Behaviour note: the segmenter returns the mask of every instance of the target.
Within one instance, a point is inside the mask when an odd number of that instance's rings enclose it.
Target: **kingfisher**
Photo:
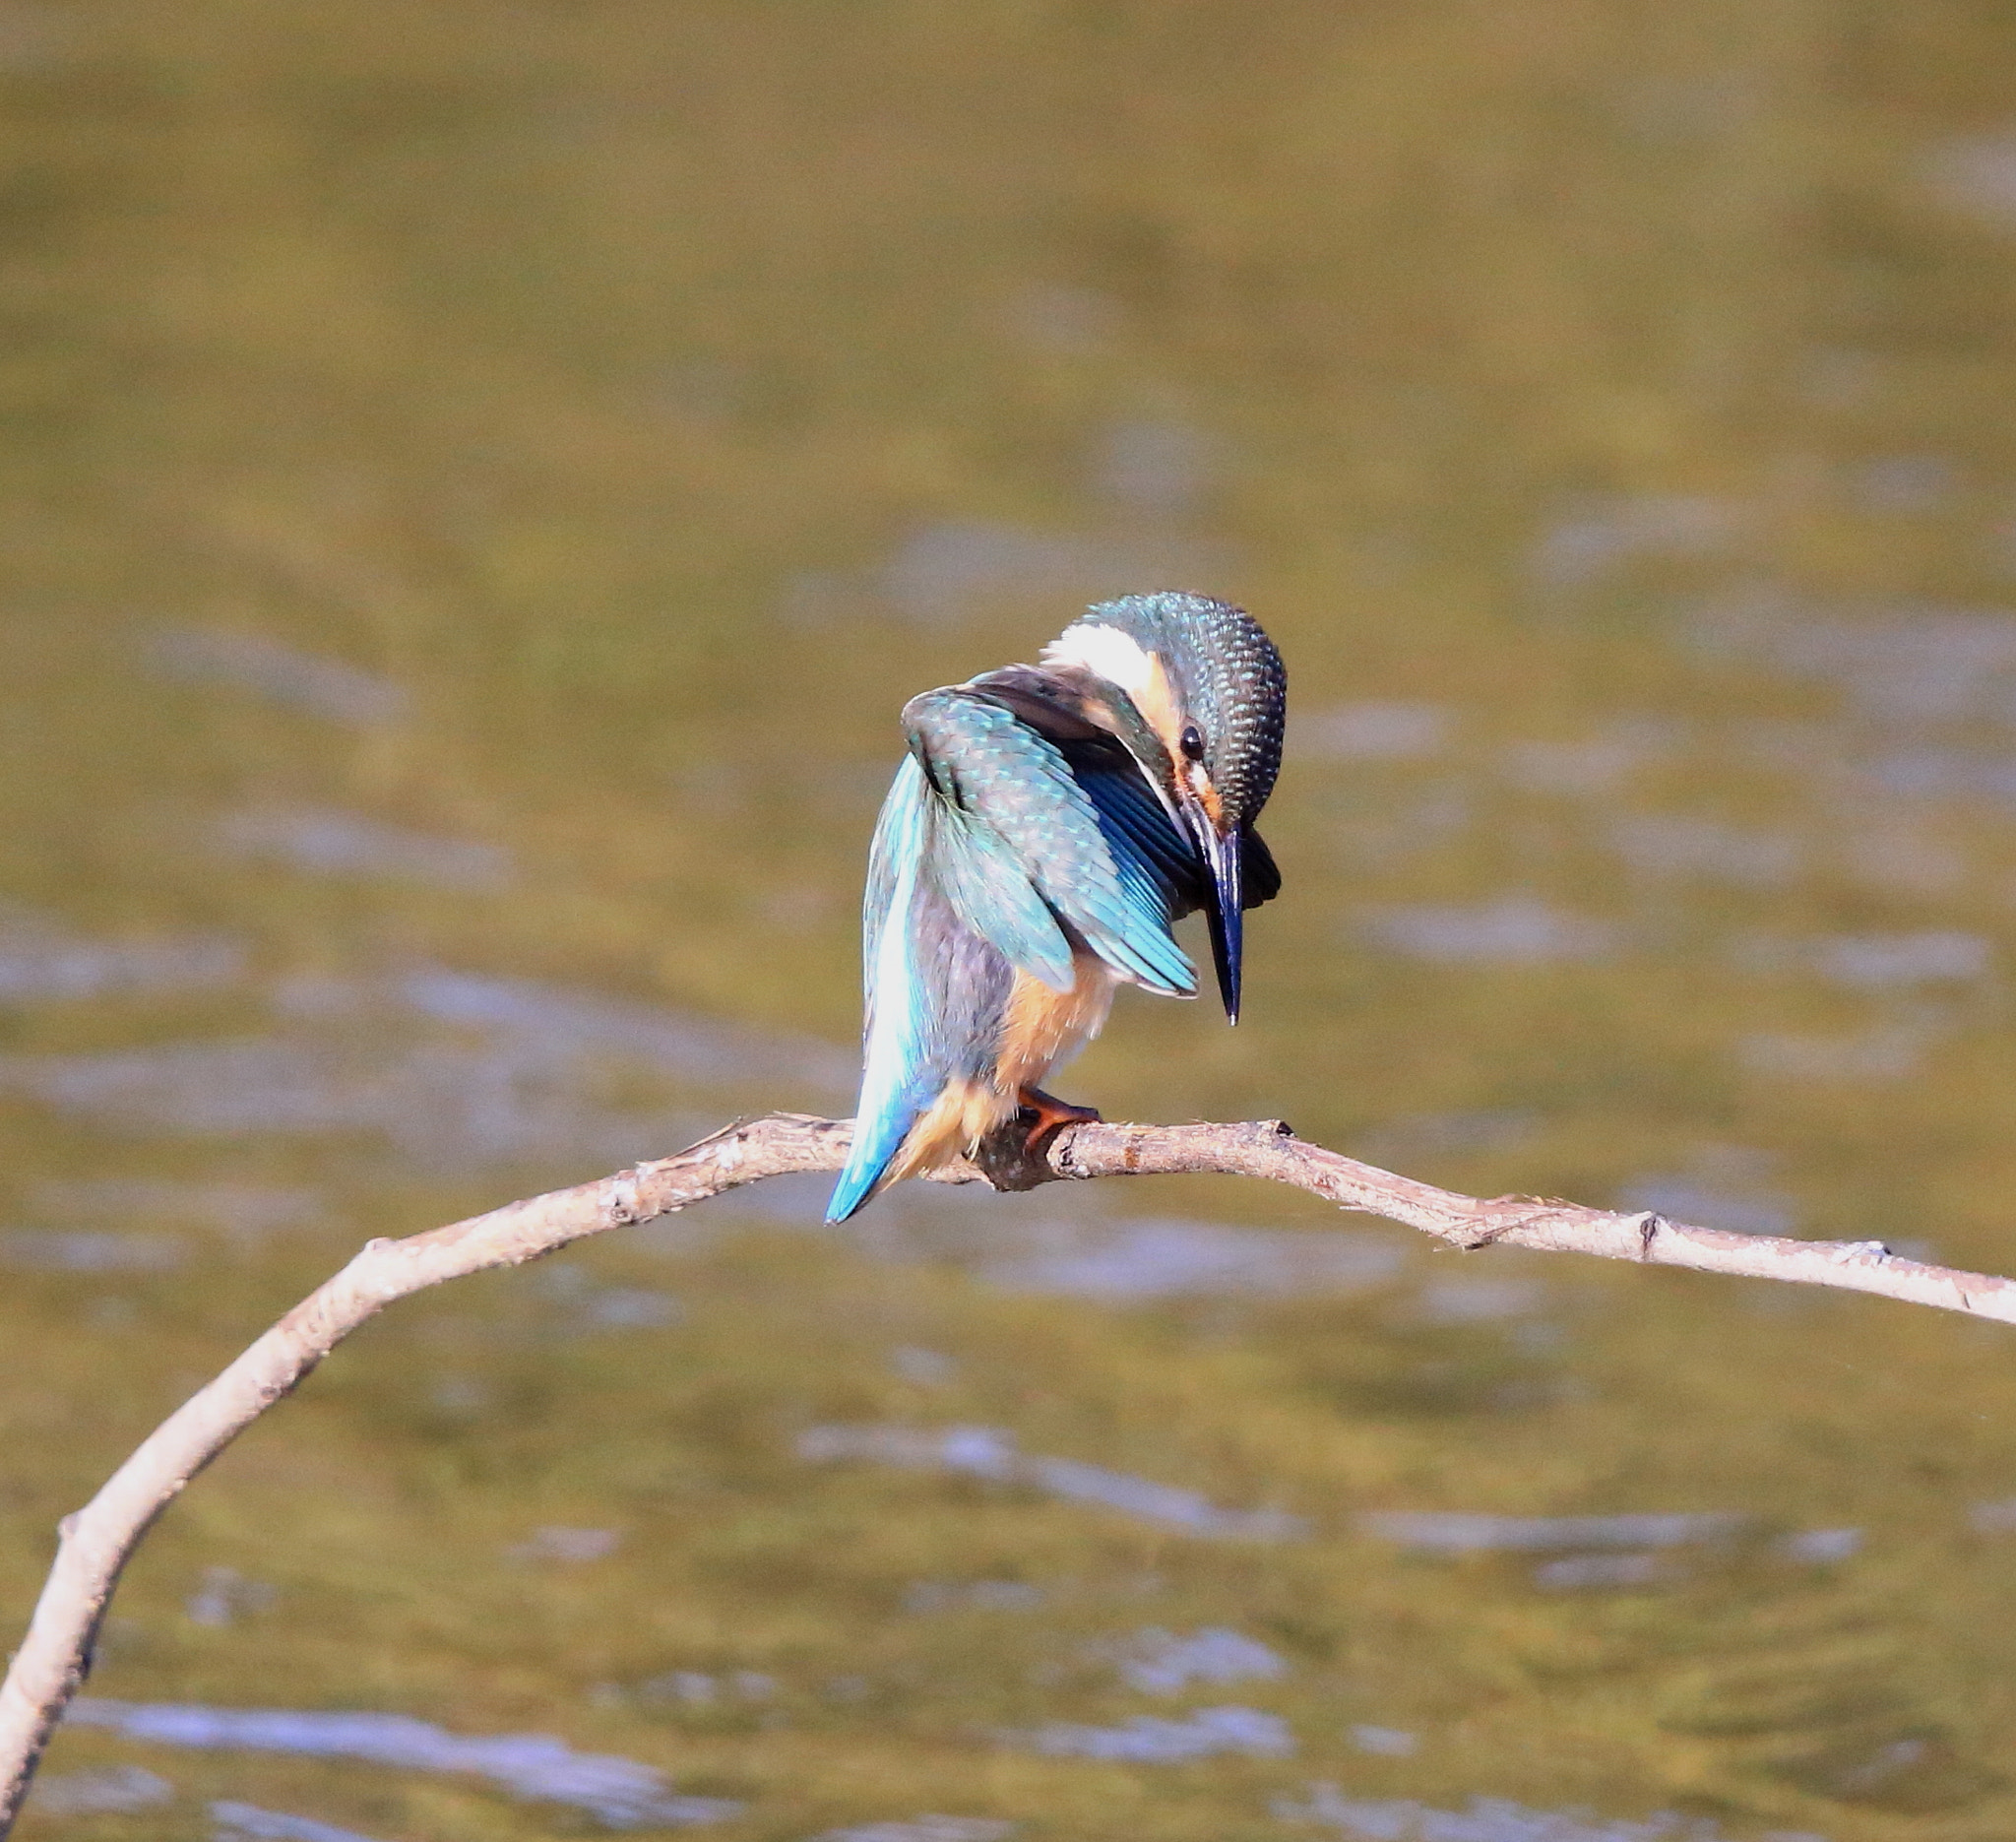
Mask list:
[[[1015,665],[914,697],[901,713],[908,748],[874,828],[864,902],[864,1067],[850,1153],[830,1200],[827,1221],[842,1223],[892,1182],[945,1168],[1023,1112],[1034,1116],[1028,1141],[1097,1112],[1056,1100],[1039,1085],[1101,1032],[1119,984],[1176,998],[1197,995],[1197,972],[1172,935],[1172,922],[1200,909],[1207,915],[1217,983],[1228,1022],[1239,1017],[1244,912],[1279,893],[1279,869],[1253,825],[1277,779],[1284,736],[1287,675],[1277,647],[1244,609],[1191,593],[1157,593],[1094,604],[1042,650],[1038,666]]]

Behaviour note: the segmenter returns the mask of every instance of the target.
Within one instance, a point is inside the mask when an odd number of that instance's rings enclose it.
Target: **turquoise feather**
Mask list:
[[[989,858],[987,875],[1008,864],[1042,905],[1078,932],[1097,955],[1149,989],[1167,995],[1195,995],[1196,972],[1169,932],[1169,911],[1147,854],[1118,826],[1109,825],[1055,744],[980,692],[962,686],[923,694],[905,707],[905,730],[944,806],[933,841],[945,852],[932,873],[964,882],[975,873],[961,855]],[[1030,910],[1019,898],[1001,907],[959,904],[960,913],[1012,963],[1059,991],[1071,985],[1068,946],[1059,967],[1051,939],[1030,923]]]

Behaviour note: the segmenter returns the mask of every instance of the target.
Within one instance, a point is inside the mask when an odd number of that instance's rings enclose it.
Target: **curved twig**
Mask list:
[[[244,1427],[293,1389],[341,1340],[392,1302],[456,1277],[530,1261],[593,1234],[649,1220],[770,1175],[839,1170],[850,1139],[850,1122],[775,1113],[728,1127],[678,1155],[405,1239],[373,1240],[157,1429],[84,1508],[62,1521],[58,1551],[26,1636],[0,1687],[0,1839],[10,1832],[45,1744],[87,1676],[97,1631],[121,1570],[153,1522]],[[944,1178],[1024,1190],[1048,1181],[1133,1175],[1228,1174],[1290,1183],[1345,1208],[1384,1216],[1470,1249],[1494,1243],[1849,1289],[2016,1322],[2016,1282],[1901,1259],[1876,1242],[1824,1242],[1742,1235],[1532,1197],[1472,1198],[1384,1171],[1299,1140],[1281,1122],[1165,1126],[1093,1122],[1066,1126],[1032,1155],[1014,1126]]]

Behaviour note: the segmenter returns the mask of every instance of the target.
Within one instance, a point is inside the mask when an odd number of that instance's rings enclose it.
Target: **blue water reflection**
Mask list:
[[[1234,1510],[1216,1506],[1199,1493],[1078,1461],[1020,1453],[1014,1434],[996,1429],[967,1426],[933,1430],[897,1426],[827,1426],[808,1428],[796,1438],[798,1456],[813,1463],[861,1458],[913,1469],[941,1470],[1031,1487],[1075,1501],[1097,1505],[1208,1538],[1268,1542],[1297,1539],[1309,1531],[1304,1519],[1276,1509]]]
[[[374,1842],[373,1838],[315,1818],[271,1810],[236,1800],[216,1800],[209,1809],[216,1825],[215,1842]]]
[[[359,729],[395,723],[407,712],[408,694],[404,686],[348,665],[301,652],[279,640],[260,633],[192,628],[164,630],[155,635],[147,658],[163,674],[250,691],[283,707]]]
[[[1504,1799],[1475,1798],[1464,1810],[1438,1810],[1415,1800],[1352,1799],[1332,1784],[1317,1783],[1304,1799],[1276,1799],[1272,1811],[1286,1822],[1322,1825],[1356,1842],[1729,1842],[1728,1833],[1717,1823],[1668,1812],[1637,1820],[1601,1818],[1582,1810],[1538,1810]],[[1826,1842],[1825,1838],[1808,1833],[1778,1830],[1759,1835],[1756,1842]]]
[[[110,1730],[134,1740],[186,1748],[261,1751],[353,1761],[402,1770],[479,1775],[520,1798],[571,1805],[615,1829],[724,1821],[740,1809],[729,1801],[674,1796],[659,1770],[627,1758],[577,1752],[560,1739],[533,1734],[466,1738],[409,1716],[132,1703],[87,1697],[74,1704],[70,1719],[81,1726]]]

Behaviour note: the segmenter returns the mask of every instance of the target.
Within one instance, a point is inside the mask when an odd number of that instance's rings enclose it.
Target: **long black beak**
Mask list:
[[[1210,927],[1216,976],[1228,1022],[1236,1025],[1239,1016],[1243,928],[1242,890],[1242,835],[1236,827],[1230,833],[1221,833],[1198,800],[1184,796],[1182,804],[1185,817],[1211,875]]]

